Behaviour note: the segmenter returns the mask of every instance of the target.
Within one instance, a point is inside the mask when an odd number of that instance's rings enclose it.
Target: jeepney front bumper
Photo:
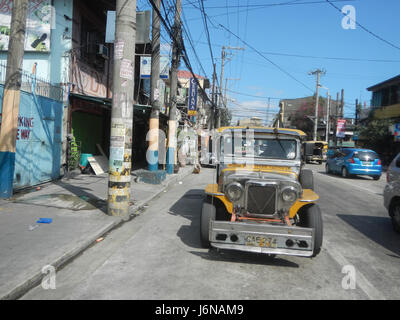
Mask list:
[[[287,255],[309,257],[313,255],[314,233],[312,228],[293,227],[277,225],[266,223],[232,222],[210,220],[210,226],[209,239],[213,247],[221,249],[227,249],[268,254],[272,254]]]

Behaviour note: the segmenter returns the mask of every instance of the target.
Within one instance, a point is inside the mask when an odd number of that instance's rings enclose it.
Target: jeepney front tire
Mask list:
[[[301,210],[300,217],[300,222],[299,226],[310,228],[314,228],[314,246],[312,258],[318,255],[321,250],[323,239],[323,224],[321,211],[318,205],[314,204],[305,207]]]
[[[204,201],[202,206],[202,210],[200,220],[200,236],[201,246],[204,248],[210,248],[211,246],[209,238],[210,224],[210,220],[215,220],[216,216],[216,208],[214,204]]]

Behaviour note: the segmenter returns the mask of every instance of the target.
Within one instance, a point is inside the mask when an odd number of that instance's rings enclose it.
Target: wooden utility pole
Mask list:
[[[0,198],[6,199],[11,197],[13,193],[13,183],[15,167],[16,142],[18,121],[20,97],[20,92],[22,76],[22,67],[24,52],[26,22],[28,7],[28,0],[13,0],[12,15],[7,60],[7,66],[5,83],[2,108],[2,121],[0,135]]]
[[[158,134],[159,127],[160,97],[159,86],[158,84],[160,80],[160,19],[158,15],[160,7],[160,0],[154,0],[155,8],[153,8],[152,15],[152,45],[151,68],[151,82],[150,103],[152,107],[149,126],[149,151],[147,155],[148,165],[149,172],[158,170],[159,154],[159,132]]]
[[[109,169],[108,198],[108,214],[114,216],[129,217],[130,190],[131,192],[132,136],[134,85],[135,47],[136,33],[136,0],[116,0],[116,24],[114,48],[113,93],[111,120],[110,148]]]
[[[177,98],[178,80],[177,75],[179,66],[181,47],[181,22],[180,18],[181,12],[181,0],[176,0],[175,16],[174,20],[173,33],[173,43],[172,56],[171,73],[170,96],[170,105],[168,127],[168,142],[167,157],[166,172],[173,175],[176,156],[176,149],[177,145],[176,141],[177,123],[177,118],[176,114],[177,110]]]

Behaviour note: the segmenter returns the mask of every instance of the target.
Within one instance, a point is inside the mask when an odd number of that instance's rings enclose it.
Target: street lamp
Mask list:
[[[330,115],[330,99],[329,88],[325,87],[321,85],[318,86],[320,87],[327,90],[327,106],[326,123],[326,134],[325,141],[328,142],[329,142],[329,129],[330,123],[329,119]]]

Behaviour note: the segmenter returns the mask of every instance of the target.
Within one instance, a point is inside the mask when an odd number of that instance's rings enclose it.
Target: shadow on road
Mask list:
[[[238,263],[242,263],[258,265],[267,265],[284,267],[299,268],[299,264],[277,257],[272,257],[265,254],[261,254],[229,250],[216,250],[214,247],[207,252],[200,252],[192,251],[191,253],[200,257],[206,260],[224,262]]]
[[[337,216],[341,219],[373,241],[385,248],[391,251],[397,255],[397,257],[400,257],[400,235],[393,230],[391,222],[390,217],[367,216],[359,215],[350,215],[338,214]]]
[[[169,213],[173,215],[178,215],[190,220],[191,224],[181,226],[177,233],[177,235],[183,243],[192,248],[197,249],[203,249],[200,243],[200,217],[203,199],[206,197],[203,189],[192,189],[187,192],[169,209]],[[250,264],[269,265],[298,268],[299,265],[290,261],[280,258],[281,257],[273,258],[264,254],[260,254],[227,250],[221,250],[211,249],[207,251],[189,251],[193,254],[207,260],[225,262],[245,263]]]

